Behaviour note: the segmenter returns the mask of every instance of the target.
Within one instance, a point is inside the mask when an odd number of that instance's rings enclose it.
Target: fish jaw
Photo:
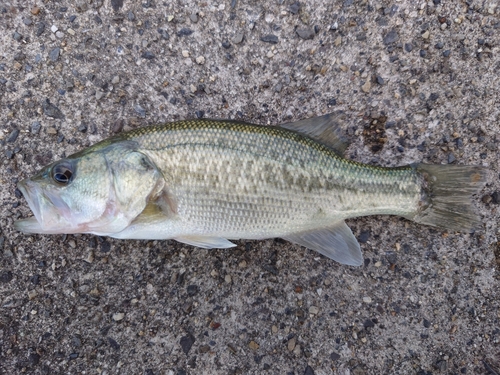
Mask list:
[[[19,220],[14,223],[15,228],[20,231],[26,233],[48,234],[71,233],[75,233],[74,229],[72,230],[64,217],[57,211],[63,211],[68,207],[58,207],[56,209],[51,201],[37,184],[30,179],[25,179],[18,183],[18,188],[25,198],[34,216],[26,219]]]
[[[37,191],[36,186],[31,180],[25,179],[18,183],[18,188],[21,192],[25,198],[30,208],[34,215],[34,217],[19,220],[14,223],[14,227],[18,230],[24,233],[45,233],[45,231],[41,225],[41,221],[40,198],[41,194]]]
[[[35,217],[32,217],[28,218],[15,221],[14,224],[15,229],[24,233],[28,234],[33,233],[42,234],[46,234],[47,232],[43,230],[37,219]]]

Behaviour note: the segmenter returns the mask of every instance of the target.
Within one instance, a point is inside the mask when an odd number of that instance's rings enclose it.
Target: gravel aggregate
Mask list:
[[[300,374],[500,374],[500,124],[500,7],[496,1],[399,1],[333,0],[255,2],[88,0],[36,1],[9,0],[0,5],[0,193],[0,374]],[[418,162],[484,165],[490,168],[487,185],[474,199],[484,227],[473,234],[457,233],[415,224],[398,217],[381,216],[352,219],[347,222],[360,242],[366,262],[359,268],[343,266],[284,240],[239,241],[233,250],[203,250],[171,241],[122,241],[88,235],[25,235],[15,231],[12,222],[31,213],[15,184],[50,162],[78,151],[113,134],[143,126],[188,118],[223,118],[273,125],[337,111],[344,112],[341,128],[349,142],[348,159],[390,167]]]

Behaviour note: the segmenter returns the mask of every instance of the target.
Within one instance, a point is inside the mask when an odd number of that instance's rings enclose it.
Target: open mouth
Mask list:
[[[42,233],[44,232],[40,224],[42,222],[40,204],[40,199],[39,201],[40,193],[36,189],[35,185],[30,180],[26,179],[18,183],[18,187],[27,201],[30,208],[34,215],[34,217],[32,217],[16,221],[14,225],[16,229],[25,233]]]

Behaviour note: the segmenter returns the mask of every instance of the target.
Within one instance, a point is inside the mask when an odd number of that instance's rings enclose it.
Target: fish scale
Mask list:
[[[15,222],[19,230],[32,233],[91,233],[125,239],[172,239],[203,248],[225,248],[236,246],[228,239],[261,239],[279,237],[314,250],[343,264],[362,265],[361,247],[344,221],[348,218],[378,214],[399,215],[420,223],[460,230],[472,230],[480,225],[480,220],[474,212],[470,197],[485,184],[486,169],[473,166],[447,166],[419,164],[394,168],[372,166],[345,159],[341,156],[345,147],[340,136],[336,117],[331,114],[276,127],[221,120],[189,120],[141,128],[112,137],[76,154],[45,167],[40,173],[19,183],[19,188],[26,197],[35,217]]]
[[[295,231],[299,227],[308,229],[363,214],[384,213],[406,215],[415,211],[420,193],[416,174],[412,168],[394,169],[367,166],[341,158],[335,151],[310,139],[285,129],[219,121],[200,120],[196,121],[186,121],[133,131],[126,135],[126,139],[137,142],[139,150],[149,156],[161,171],[165,171],[167,183],[178,200],[180,218],[198,228],[232,238],[247,236],[250,229],[254,238],[281,235]],[[267,197],[270,201],[252,205],[251,209],[243,211],[235,209],[237,202],[250,200],[252,194],[258,197]]]

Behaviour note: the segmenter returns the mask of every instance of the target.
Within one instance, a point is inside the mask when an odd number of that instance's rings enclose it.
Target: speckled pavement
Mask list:
[[[500,193],[499,143],[500,139],[500,5],[496,0],[373,1],[357,0],[296,2],[279,0],[269,2],[234,0],[227,1],[83,0],[36,1],[5,0],[0,3],[0,184],[0,374],[305,374],[500,374],[500,245],[499,241]],[[344,135],[351,141],[347,157],[373,165],[394,166],[416,162],[484,165],[490,168],[487,186],[473,199],[485,225],[474,234],[447,232],[388,216],[360,218],[347,222],[360,242],[366,261],[362,268],[342,266],[313,252],[281,240],[240,241],[234,250],[202,250],[170,241],[119,241],[87,235],[23,235],[12,228],[15,220],[31,214],[15,183],[58,157],[68,155],[120,131],[156,123],[197,117],[237,119],[262,124],[278,124],[335,111],[345,112]]]

